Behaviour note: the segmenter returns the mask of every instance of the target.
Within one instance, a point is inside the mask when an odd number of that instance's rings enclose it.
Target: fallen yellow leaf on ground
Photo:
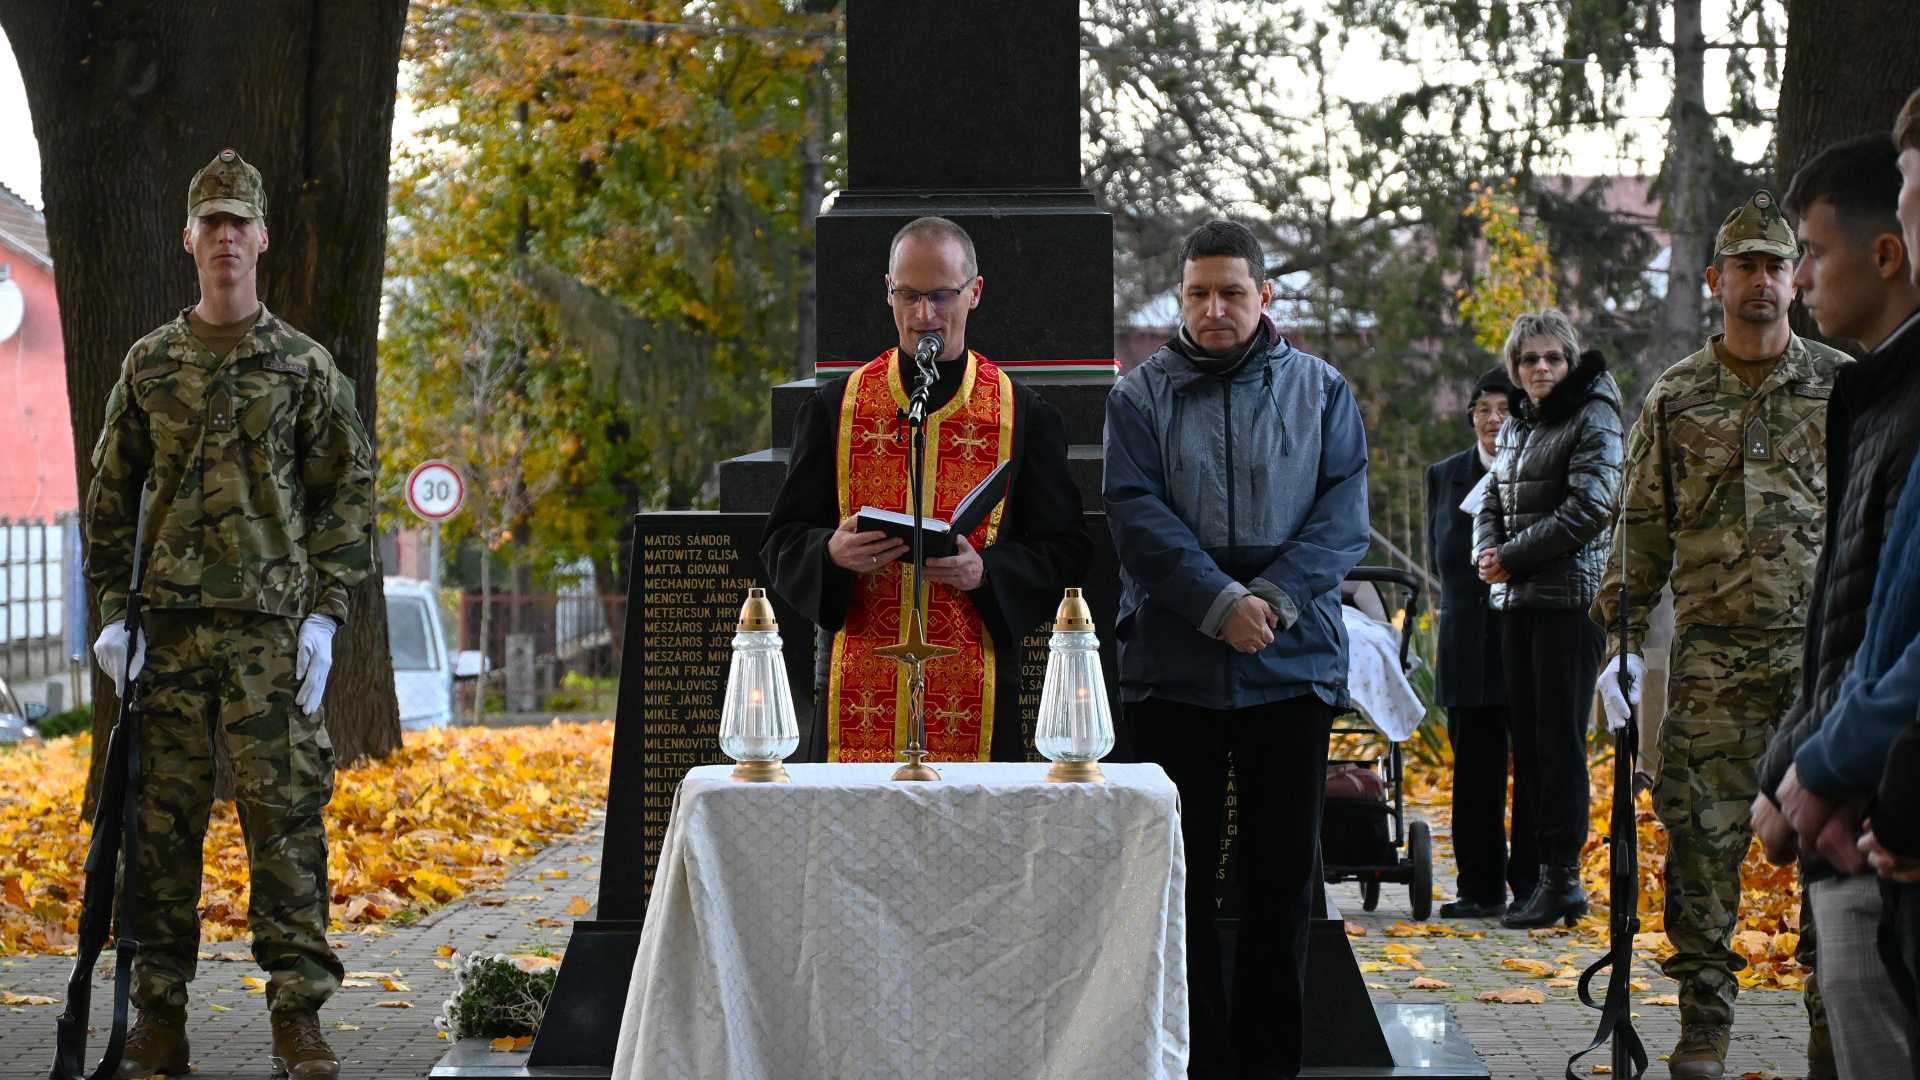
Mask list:
[[[1509,988],[1509,989],[1485,991],[1478,995],[1477,999],[1485,1002],[1511,1004],[1542,1004],[1546,1000],[1543,992],[1535,988]]]
[[[1410,989],[1443,989],[1450,988],[1451,984],[1431,977],[1422,976],[1414,979],[1408,984]]]
[[[379,981],[384,989],[390,992],[410,992],[410,987],[399,979],[395,978],[384,978]]]
[[[1543,961],[1527,958],[1508,957],[1501,961],[1500,967],[1504,969],[1524,972],[1543,977],[1554,975],[1555,971],[1553,966]]]
[[[409,1009],[413,1007],[411,1002],[400,1000],[388,1000],[376,1002],[376,1007],[385,1008]]]
[[[7,991],[0,993],[0,1005],[48,1005],[57,1004],[56,999],[42,995],[23,995]]]
[[[612,740],[611,723],[513,728],[455,728],[403,734],[401,747],[384,759],[341,770],[326,814],[333,931],[378,932],[378,924],[403,912],[424,914],[477,890],[500,887],[514,866],[561,836],[578,832],[604,803]],[[8,868],[0,874],[0,954],[72,952],[90,827],[71,811],[81,802],[93,742],[81,735],[11,748],[0,760],[0,849],[8,852]],[[244,843],[230,802],[215,806],[206,844],[202,896],[202,940],[212,943],[247,939],[248,873]],[[480,904],[505,904],[504,898],[481,897]]]
[[[585,896],[576,896],[567,906],[565,913],[572,916],[578,916],[586,914],[592,907],[591,903]]]
[[[530,1045],[533,1037],[529,1036],[512,1037],[508,1035],[490,1040],[489,1044],[491,1051],[506,1052],[516,1051]]]

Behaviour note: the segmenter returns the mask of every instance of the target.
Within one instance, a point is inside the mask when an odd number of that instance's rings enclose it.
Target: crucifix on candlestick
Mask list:
[[[938,332],[922,335],[915,357],[918,373],[907,418],[911,433],[910,475],[913,521],[911,548],[913,605],[901,642],[873,650],[876,655],[893,659],[908,668],[910,720],[908,747],[902,752],[907,761],[891,777],[897,781],[939,780],[939,773],[926,763],[924,698],[926,682],[924,668],[929,661],[956,654],[956,649],[934,645],[925,640],[924,543],[924,482],[926,406],[936,376],[935,361],[944,344]]]

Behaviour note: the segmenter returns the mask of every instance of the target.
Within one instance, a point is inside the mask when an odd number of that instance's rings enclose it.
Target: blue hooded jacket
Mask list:
[[[1363,422],[1345,379],[1326,362],[1295,349],[1266,323],[1266,349],[1224,374],[1208,374],[1177,348],[1166,346],[1116,384],[1106,404],[1103,497],[1121,568],[1122,594],[1116,630],[1122,701],[1151,698],[1222,710],[1265,704],[1311,693],[1337,708],[1348,708],[1346,639],[1337,586],[1368,550],[1367,451]],[[1272,644],[1254,654],[1241,654],[1216,637],[1235,604],[1248,593],[1262,596],[1281,618]]]

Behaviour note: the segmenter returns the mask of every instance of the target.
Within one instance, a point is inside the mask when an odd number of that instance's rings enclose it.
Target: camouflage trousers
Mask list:
[[[236,808],[245,839],[250,869],[249,923],[254,957],[268,976],[268,1008],[317,1009],[339,985],[344,972],[328,943],[329,894],[323,809],[333,794],[334,754],[320,712],[308,718],[294,704],[298,620],[245,612],[155,610],[147,614],[148,649],[141,681],[144,713],[138,854],[142,880],[136,922],[139,943],[130,997],[137,1006],[184,1005],[196,970],[204,841],[215,791],[216,755],[233,763]]]
[[[1684,1025],[1730,1025],[1744,957],[1730,948],[1742,894],[1741,865],[1753,841],[1749,810],[1757,791],[1755,767],[1777,722],[1791,704],[1798,687],[1803,632],[1799,629],[1771,631],[1683,624],[1677,627],[1671,655],[1667,710],[1659,731],[1659,764],[1651,801],[1668,834],[1663,911],[1667,937],[1675,950],[1662,969],[1678,982],[1681,1020]]]

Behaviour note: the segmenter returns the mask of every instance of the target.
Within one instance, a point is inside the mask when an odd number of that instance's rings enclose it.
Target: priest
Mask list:
[[[966,321],[984,293],[973,244],[962,227],[942,217],[922,217],[905,225],[892,239],[885,285],[900,343],[849,375],[819,387],[796,413],[790,469],[767,522],[761,553],[775,590],[818,628],[812,748],[816,760],[892,762],[907,742],[910,717],[904,668],[873,650],[899,642],[914,600],[909,545],[881,530],[859,531],[855,522],[862,506],[911,514],[911,440],[906,417],[915,380],[914,350],[924,334],[939,334],[943,344],[926,410],[925,516],[950,521],[961,500],[1003,462],[1008,463],[1006,496],[971,533],[956,538],[954,555],[925,559],[927,641],[959,651],[926,665],[926,744],[931,761],[1026,760],[1019,705],[1022,639],[1056,610],[1063,588],[1080,584],[1092,550],[1083,526],[1080,495],[1069,477],[1063,422],[1054,407],[965,346]]]

